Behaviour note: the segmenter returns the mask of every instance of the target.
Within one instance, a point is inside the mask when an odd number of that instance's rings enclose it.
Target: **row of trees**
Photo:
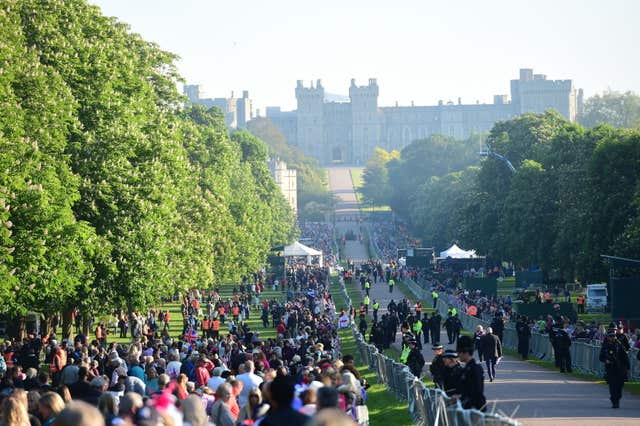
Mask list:
[[[251,120],[248,124],[248,130],[268,144],[269,156],[279,158],[287,163],[289,168],[297,169],[298,209],[298,216],[300,220],[323,221],[326,213],[333,211],[334,201],[328,187],[326,170],[318,166],[317,160],[307,156],[297,147],[288,144],[286,138],[274,123],[267,118],[258,117]]]
[[[604,279],[607,271],[600,259],[601,254],[635,257],[640,253],[640,131],[603,125],[589,129],[567,121],[553,111],[538,115],[527,114],[506,122],[496,123],[484,142],[494,151],[508,158],[517,169],[514,174],[499,160],[492,158],[478,161],[476,141],[456,141],[439,137],[416,141],[402,151],[399,159],[386,162],[388,177],[385,189],[390,195],[386,201],[409,222],[413,232],[428,244],[442,249],[454,242],[488,255],[495,259],[510,260],[522,265],[536,264],[548,271],[557,270],[567,279]]]
[[[33,309],[49,317],[60,311],[68,327],[72,310],[79,307],[84,318],[121,308],[131,311],[148,307],[174,291],[223,283],[255,270],[262,264],[270,246],[290,241],[295,233],[292,213],[268,172],[265,145],[246,131],[229,135],[221,114],[196,106],[184,110],[176,86],[175,56],[131,33],[128,27],[102,15],[99,9],[81,0],[18,0],[3,2],[0,12],[0,205],[0,291],[4,314],[19,315]]]

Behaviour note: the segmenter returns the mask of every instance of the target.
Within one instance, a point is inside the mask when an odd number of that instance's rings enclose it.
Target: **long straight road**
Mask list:
[[[489,411],[494,407],[528,425],[541,426],[562,425],[599,426],[640,425],[640,397],[624,392],[620,410],[610,408],[608,388],[603,385],[574,378],[570,376],[536,366],[507,355],[497,368],[496,380],[492,382],[485,381],[485,393]],[[338,199],[336,218],[342,218],[335,224],[342,233],[351,230],[357,233],[362,232],[357,203],[348,168],[329,168],[331,189]],[[392,298],[398,300],[405,296],[397,288],[391,295],[385,283],[372,284],[371,297],[380,303],[382,312]],[[345,248],[344,257],[348,257],[357,262],[367,260],[367,249],[360,241],[347,241]],[[431,345],[424,345],[423,353],[428,361],[432,358]],[[447,345],[446,335],[442,332],[441,341],[446,347],[455,349],[453,345]]]

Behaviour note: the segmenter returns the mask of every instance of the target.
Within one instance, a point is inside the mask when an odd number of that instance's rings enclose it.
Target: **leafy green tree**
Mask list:
[[[585,103],[583,112],[578,118],[579,122],[586,127],[594,127],[604,123],[619,128],[631,128],[640,129],[640,96],[632,92],[621,93],[613,91],[608,91],[600,95],[596,95],[588,99]]]
[[[466,140],[459,140],[439,135],[433,135],[425,139],[416,140],[402,150],[399,159],[391,159],[387,164],[389,185],[391,190],[389,203],[393,209],[403,217],[409,217],[410,194],[417,190],[419,186],[426,182],[433,176],[440,176],[461,170],[471,165],[476,164],[479,160],[477,153],[480,148],[482,137],[474,136]]]
[[[373,155],[368,162],[363,173],[363,184],[361,191],[365,200],[368,204],[380,206],[388,204],[389,199],[391,195],[391,189],[389,185],[388,171],[386,166],[388,162],[399,159],[400,153],[395,150],[389,152],[381,148],[377,147]]]
[[[303,220],[324,220],[324,214],[332,211],[334,200],[328,189],[326,171],[318,166],[317,160],[306,156],[296,147],[288,144],[286,138],[274,124],[267,118],[255,118],[248,123],[248,130],[268,145],[268,155],[273,158],[278,158],[286,162],[289,168],[297,170],[298,208],[298,217]]]

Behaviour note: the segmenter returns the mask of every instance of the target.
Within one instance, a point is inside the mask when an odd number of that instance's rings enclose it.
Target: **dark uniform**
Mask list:
[[[459,363],[452,367],[445,367],[443,373],[443,384],[442,388],[448,396],[459,394],[458,387],[460,382],[460,378],[463,368]]]
[[[469,362],[462,368],[457,388],[457,391],[460,395],[460,400],[463,408],[468,409],[474,408],[485,412],[486,399],[484,395],[484,383],[483,370],[481,366],[477,364],[474,358],[471,358]]]
[[[460,321],[457,316],[450,315],[446,320],[444,324],[447,332],[447,336],[449,340],[449,344],[455,343],[460,333],[462,326]]]
[[[441,323],[442,319],[439,313],[435,311],[429,321],[429,328],[431,336],[431,340],[432,344],[437,345],[440,343],[440,335]]]
[[[559,367],[561,372],[572,372],[570,348],[571,344],[572,344],[571,339],[567,332],[561,328],[554,328],[552,330],[556,362],[556,366]]]
[[[429,369],[433,379],[433,381],[437,387],[444,390],[446,389],[444,380],[445,372],[446,367],[445,366],[441,355],[436,355],[433,359]]]
[[[415,346],[413,347],[410,352],[406,363],[410,370],[413,375],[418,379],[421,375],[425,362],[424,358],[419,349]],[[416,341],[412,341],[412,345],[414,346]]]
[[[622,390],[624,382],[628,380],[628,373],[630,366],[628,355],[613,333],[610,333],[601,348],[600,354],[599,358],[601,362],[605,363],[605,379],[609,385],[610,397],[613,408],[619,408],[619,401],[622,396]]]
[[[526,318],[522,318],[516,325],[516,329],[518,338],[518,352],[522,357],[525,361],[528,357],[529,351],[529,344],[531,335],[531,331],[526,321]]]

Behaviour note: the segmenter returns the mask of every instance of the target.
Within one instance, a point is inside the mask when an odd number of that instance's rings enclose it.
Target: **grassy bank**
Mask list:
[[[370,424],[375,425],[382,425],[391,422],[395,425],[413,425],[412,419],[408,411],[408,406],[406,402],[397,400],[393,394],[387,390],[384,384],[378,383],[377,377],[374,371],[371,371],[368,366],[363,363],[360,357],[356,342],[350,329],[341,329],[339,333],[341,344],[342,354],[353,354],[356,358],[356,366],[362,377],[363,377],[372,385],[368,390],[367,405],[369,409],[370,420]],[[339,278],[335,275],[331,280],[331,293],[336,305],[336,310],[347,309],[347,305],[340,287]],[[348,285],[347,291],[354,304],[358,303],[361,299],[359,291],[352,285]]]

